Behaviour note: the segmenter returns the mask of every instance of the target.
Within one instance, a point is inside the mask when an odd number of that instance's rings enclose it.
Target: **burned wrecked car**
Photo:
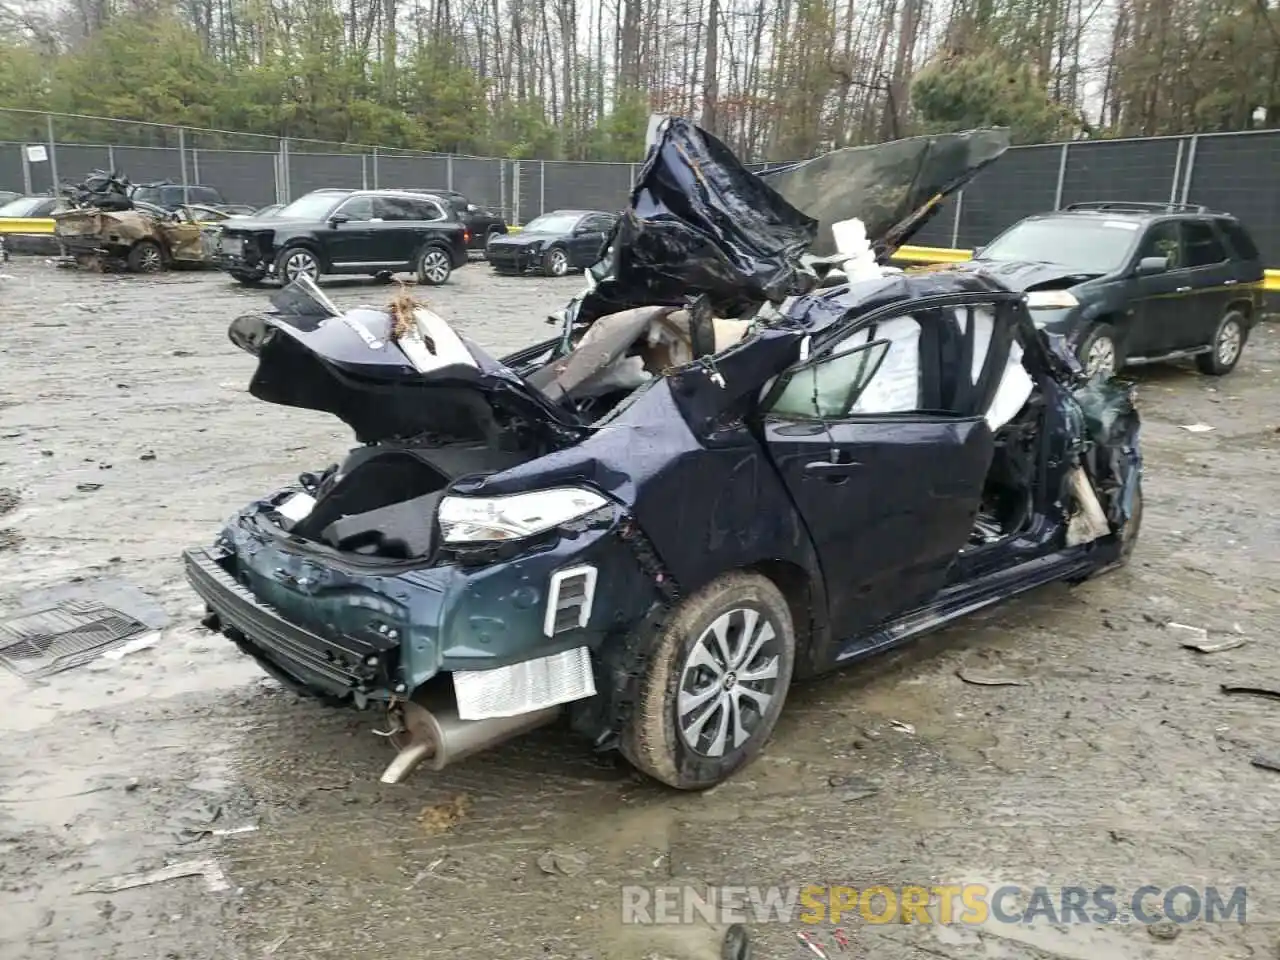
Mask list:
[[[81,184],[64,188],[63,193],[73,208],[53,214],[55,239],[62,251],[63,264],[105,268],[121,268],[140,273],[155,273],[174,266],[198,266],[206,262],[201,240],[202,218],[195,208],[182,207],[167,210],[133,198],[128,180],[119,174],[96,171]]]
[[[210,547],[185,552],[187,577],[208,606],[207,622],[292,688],[334,702],[384,712],[397,750],[382,779],[397,783],[421,762],[437,768],[557,719],[598,750],[618,750],[640,769],[675,788],[700,789],[721,782],[762,750],[794,680],[842,666],[1046,582],[1082,580],[1125,561],[1142,516],[1137,415],[1128,393],[1115,382],[1086,382],[1077,363],[1031,323],[1024,296],[977,272],[894,274],[879,266],[935,203],[1006,149],[1004,134],[986,131],[892,144],[893,162],[877,147],[820,158],[824,168],[764,179],[746,171],[716,139],[674,118],[652,131],[650,152],[602,262],[588,272],[588,288],[561,313],[558,335],[498,361],[405,294],[386,307],[339,311],[306,279],[278,293],[274,312],[237,318],[230,338],[258,358],[250,392],[266,402],[329,411],[351,426],[359,444],[347,457],[239,510]],[[821,186],[871,172],[864,191],[833,197]],[[840,240],[854,217],[866,227],[860,250]],[[812,252],[819,231],[835,228],[834,253]],[[819,278],[838,262],[847,279],[824,287]]]

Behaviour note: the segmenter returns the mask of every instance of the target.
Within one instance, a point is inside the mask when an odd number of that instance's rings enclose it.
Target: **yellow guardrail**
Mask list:
[[[49,235],[54,234],[55,221],[50,218],[0,218],[0,234]]]

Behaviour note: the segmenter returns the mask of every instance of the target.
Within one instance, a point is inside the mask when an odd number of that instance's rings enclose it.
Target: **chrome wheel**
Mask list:
[[[424,252],[421,264],[421,273],[431,284],[438,285],[444,283],[449,277],[451,270],[451,266],[448,256],[441,250],[437,248],[431,248]]]
[[[146,273],[153,273],[161,270],[163,263],[162,255],[159,248],[153,245],[149,245],[140,251],[138,258],[138,271]]]
[[[319,279],[319,267],[316,258],[309,252],[305,250],[295,250],[288,253],[284,261],[283,278],[286,283],[292,282],[300,277],[305,276],[313,280]]]
[[[1101,376],[1109,378],[1115,374],[1116,355],[1114,342],[1107,336],[1099,336],[1090,344],[1086,358],[1085,371],[1090,378]]]
[[[702,756],[717,758],[744,745],[758,728],[775,693],[779,672],[779,637],[774,625],[757,610],[749,608],[734,608],[719,616],[699,637],[690,651],[681,675],[676,707],[678,728],[686,746]]]
[[[548,255],[548,261],[549,271],[552,276],[559,277],[566,275],[569,267],[567,255],[563,250],[556,249],[551,251]]]
[[[1240,324],[1233,319],[1225,322],[1220,329],[1215,347],[1217,359],[1220,365],[1224,367],[1231,367],[1238,358],[1242,347],[1243,335]]]

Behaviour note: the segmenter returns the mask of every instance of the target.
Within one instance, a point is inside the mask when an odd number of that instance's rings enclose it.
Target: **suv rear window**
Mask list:
[[[1236,256],[1240,259],[1252,261],[1260,260],[1260,254],[1250,235],[1238,221],[1223,219],[1216,221],[1219,227],[1225,235]]]

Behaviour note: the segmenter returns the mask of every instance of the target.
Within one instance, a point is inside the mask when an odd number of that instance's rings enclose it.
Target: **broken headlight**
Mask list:
[[[1027,294],[1026,302],[1028,309],[1066,309],[1078,306],[1079,302],[1073,294],[1066,290],[1054,290],[1032,291]]]
[[[600,510],[609,502],[602,496],[589,490],[578,488],[553,488],[512,495],[495,497],[469,497],[445,496],[439,505],[438,518],[444,543],[451,544],[510,541],[546,532]]]

